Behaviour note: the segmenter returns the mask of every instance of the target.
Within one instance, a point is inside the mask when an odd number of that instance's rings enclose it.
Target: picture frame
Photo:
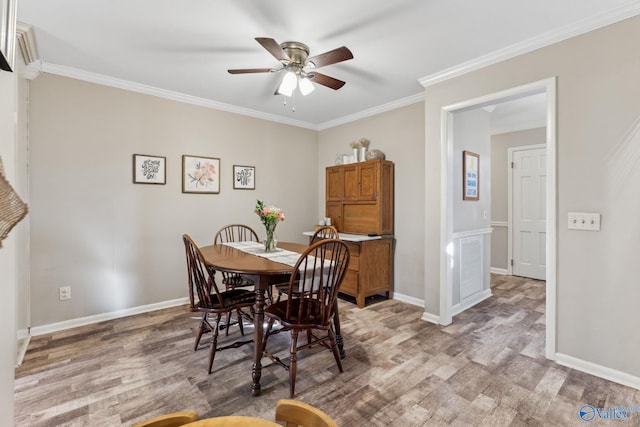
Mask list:
[[[140,154],[133,154],[133,183],[138,184],[147,184],[166,185],[166,157]]]
[[[480,181],[480,171],[479,167],[480,155],[466,150],[463,153],[463,160],[462,158],[463,166],[463,200],[472,201],[479,201]]]
[[[255,167],[253,166],[233,165],[233,189],[255,190]]]
[[[16,0],[0,0],[0,57],[0,69],[7,71],[12,72],[14,67],[15,53],[15,46],[17,19],[17,13]]]
[[[182,155],[182,193],[217,194],[220,192],[220,159],[218,158],[188,155]]]

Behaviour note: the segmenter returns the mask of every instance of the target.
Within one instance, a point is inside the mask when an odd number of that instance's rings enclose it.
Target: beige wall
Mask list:
[[[17,276],[17,248],[14,229],[2,243],[0,250],[0,280],[2,284],[2,298],[0,298],[0,344],[0,398],[0,425],[9,426],[13,425],[14,419],[14,369],[16,358],[16,298]],[[4,167],[5,175],[10,182],[15,182],[16,172],[16,127],[15,123],[16,109],[17,75],[0,70],[0,132],[0,154]]]
[[[491,140],[491,186],[492,190],[491,207],[491,221],[502,222],[508,222],[508,148],[546,143],[546,128],[537,128],[525,130],[492,135]],[[491,267],[506,270],[508,266],[508,228],[494,225],[491,240]]]
[[[386,159],[394,162],[395,203],[394,218],[395,253],[394,270],[394,293],[423,300],[424,229],[424,106],[421,102],[346,124],[321,131],[319,135],[318,198],[318,206],[317,217],[324,217],[325,168],[335,164],[336,154],[342,153],[349,154],[351,150],[349,143],[364,137],[370,140],[370,149],[379,149],[385,153]]]
[[[253,210],[257,197],[286,211],[286,220],[278,226],[277,233],[280,240],[306,242],[302,232],[311,229],[318,216],[317,175],[309,172],[317,170],[317,132],[65,78],[44,74],[32,82],[30,87],[31,225],[31,255],[32,327],[186,297],[186,272],[181,234],[188,233],[200,244],[209,244],[218,228],[229,223],[247,223],[264,236],[264,230]],[[181,189],[181,158],[183,154],[221,158],[221,194],[182,194]],[[132,184],[132,157],[134,153],[165,156],[167,160],[167,185]],[[256,191],[234,190],[232,184],[233,164],[256,166]],[[59,286],[71,286],[71,301],[58,301]]]
[[[636,376],[640,376],[640,339],[633,331],[640,321],[637,303],[640,298],[640,264],[635,260],[640,248],[640,223],[636,218],[640,208],[637,186],[640,175],[640,85],[637,80],[640,75],[640,16],[610,26],[426,88],[425,96],[426,132],[426,204],[433,208],[426,211],[425,297],[428,308],[438,312],[438,306],[428,307],[431,295],[439,296],[440,254],[438,241],[440,218],[440,111],[442,107],[557,75],[557,160],[558,164],[557,193],[558,197],[557,349],[560,353]],[[567,212],[601,212],[603,229],[599,232],[580,232],[567,230]]]

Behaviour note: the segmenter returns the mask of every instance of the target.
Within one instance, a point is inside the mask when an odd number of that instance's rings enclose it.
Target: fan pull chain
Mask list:
[[[292,96],[293,104],[291,109],[295,114],[296,110],[295,93],[295,91]],[[287,96],[284,96],[283,94],[283,106],[286,107],[287,105]]]

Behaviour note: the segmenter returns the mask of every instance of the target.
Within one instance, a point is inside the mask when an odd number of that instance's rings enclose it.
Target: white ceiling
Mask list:
[[[413,0],[375,1],[363,0],[304,2],[297,0],[18,0],[18,21],[33,26],[41,63],[35,65],[45,71],[137,88],[152,94],[157,89],[200,104],[312,128],[321,128],[369,113],[419,100],[425,90],[420,82],[435,81],[442,76],[530,50],[640,13],[640,0]],[[281,74],[228,75],[227,68],[250,68],[275,67],[279,63],[255,41],[254,37],[270,37],[279,42],[293,40],[308,44],[312,56],[345,45],[354,53],[354,60],[319,68],[320,72],[345,81],[346,85],[337,92],[319,85],[309,96],[296,95],[296,112],[291,111],[292,99],[285,108],[282,96],[272,95]]]

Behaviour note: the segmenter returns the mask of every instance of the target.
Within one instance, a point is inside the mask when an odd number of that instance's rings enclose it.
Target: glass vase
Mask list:
[[[275,231],[277,223],[271,224],[265,224],[266,232],[266,239],[264,240],[265,252],[275,252],[277,244],[277,240],[275,235]]]

